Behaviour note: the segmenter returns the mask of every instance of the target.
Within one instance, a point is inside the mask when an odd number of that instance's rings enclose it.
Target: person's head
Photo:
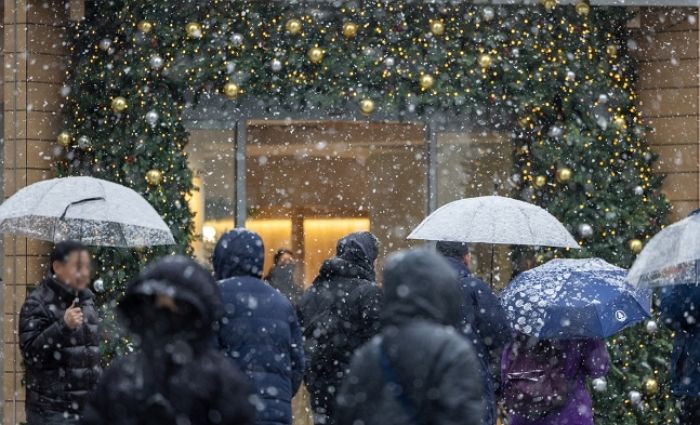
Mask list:
[[[182,256],[170,256],[158,259],[145,268],[128,287],[125,295],[118,306],[119,318],[134,335],[141,338],[144,343],[180,340],[191,342],[201,341],[204,347],[213,333],[213,326],[223,312],[223,308],[218,287],[211,274],[195,261]]]
[[[264,260],[264,245],[262,240],[259,235],[251,231],[242,228],[238,228],[224,234],[218,242],[214,250],[213,257],[213,262],[216,278],[220,280],[238,276],[251,276],[259,278],[262,276]]]
[[[456,273],[446,260],[436,253],[425,249],[416,249],[405,251],[400,251],[389,256],[385,262],[383,286],[384,290],[384,306],[382,314],[384,323],[390,325],[401,325],[414,320],[423,320],[451,326],[457,326],[460,320],[460,307],[462,298]]]
[[[78,272],[76,280],[76,289],[81,291],[86,289],[89,287],[91,278],[91,259],[89,251],[86,246],[84,249],[79,252]]]
[[[379,243],[377,238],[371,232],[356,232],[348,235],[338,241],[336,249],[336,256],[356,265],[360,266],[368,270],[374,270],[374,265],[378,256],[379,248]]]
[[[458,259],[464,263],[467,267],[471,269],[472,265],[472,256],[468,244],[461,242],[439,241],[436,245],[437,252],[448,258],[454,258]]]
[[[293,252],[291,250],[284,248],[279,248],[275,253],[273,259],[273,263],[275,266],[280,265],[284,265],[293,264],[295,260]]]
[[[85,246],[76,241],[64,241],[55,245],[53,250],[50,255],[50,273],[58,280],[69,287],[77,289],[79,285],[81,252],[86,250]]]

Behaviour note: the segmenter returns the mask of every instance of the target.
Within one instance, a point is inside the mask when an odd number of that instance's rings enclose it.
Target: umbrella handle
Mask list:
[[[490,280],[490,286],[493,291],[493,287],[494,267],[494,261],[495,249],[495,245],[493,244],[491,244],[492,249],[491,250],[491,261]]]

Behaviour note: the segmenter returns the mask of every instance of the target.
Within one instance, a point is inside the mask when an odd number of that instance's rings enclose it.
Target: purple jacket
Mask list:
[[[602,340],[562,340],[553,342],[563,358],[566,376],[575,382],[571,392],[571,399],[564,408],[557,413],[532,421],[513,414],[509,416],[509,425],[593,425],[592,401],[585,387],[586,377],[596,378],[605,376],[608,369],[609,359],[606,347]],[[504,380],[508,354],[512,351],[510,346],[503,351],[502,366],[502,378]]]

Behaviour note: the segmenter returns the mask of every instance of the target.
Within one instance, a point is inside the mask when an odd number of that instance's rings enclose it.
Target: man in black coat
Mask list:
[[[118,307],[118,317],[132,334],[141,349],[115,362],[105,373],[97,388],[90,398],[81,423],[85,425],[109,424],[114,425],[170,425],[174,424],[207,425],[222,424],[252,425],[254,421],[254,410],[248,399],[249,393],[245,378],[236,370],[228,359],[213,347],[214,328],[223,311],[219,290],[211,274],[191,259],[179,256],[158,259],[143,271],[135,281],[131,283]]]
[[[358,232],[347,236],[338,242],[335,257],[324,262],[318,276],[302,298],[299,308],[299,315],[305,339],[306,367],[306,383],[311,395],[311,404],[314,411],[314,422],[318,425],[331,425],[333,422],[335,399],[343,377],[347,370],[353,352],[378,332],[380,327],[379,317],[380,313],[381,292],[375,283],[374,264],[378,255],[378,242],[375,236],[368,232]]]
[[[77,423],[87,395],[96,385],[101,373],[99,351],[98,317],[94,308],[92,292],[87,288],[89,281],[89,265],[81,264],[89,261],[89,256],[85,247],[79,243],[70,241],[57,244],[50,256],[50,272],[35,290],[29,294],[20,312],[19,331],[20,348],[26,369],[26,412],[28,425],[44,425]]]
[[[489,286],[484,282],[472,275],[470,270],[471,260],[471,254],[467,244],[459,242],[437,242],[437,251],[445,257],[458,275],[462,297],[460,330],[474,345],[480,362],[483,382],[483,391],[486,407],[483,425],[492,425],[496,423],[496,394],[499,385],[497,380],[499,375],[501,355],[504,348],[510,341],[512,337],[512,332],[504,311],[497,297]]]
[[[413,425],[422,424],[445,425],[479,425],[484,415],[484,405],[481,397],[482,381],[474,347],[452,327],[460,325],[460,292],[456,274],[442,258],[433,252],[416,250],[396,253],[386,261],[384,278],[383,332],[357,351],[339,394],[336,421],[338,425]]]

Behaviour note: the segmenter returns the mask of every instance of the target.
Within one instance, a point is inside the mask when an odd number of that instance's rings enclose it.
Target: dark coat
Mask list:
[[[660,291],[659,295],[661,319],[664,324],[675,331],[670,373],[672,392],[677,396],[700,397],[700,285],[687,284],[663,287]]]
[[[338,256],[324,262],[318,276],[302,298],[299,308],[299,315],[304,333],[307,364],[305,377],[307,386],[311,394],[311,402],[315,415],[315,423],[331,424],[337,391],[348,368],[352,353],[380,331],[380,314],[381,292],[374,282],[375,278],[373,264],[377,254],[376,241],[365,233],[351,235],[339,242],[337,252]]]
[[[254,399],[258,411],[256,423],[260,425],[287,425],[292,423],[291,400],[300,387],[303,378],[304,364],[303,342],[299,323],[291,303],[279,292],[260,280],[264,256],[263,244],[258,235],[244,230],[235,230],[224,235],[217,245],[214,254],[215,268],[225,307],[225,312],[219,329],[217,341],[222,351],[247,375],[256,395]]]
[[[99,348],[98,318],[93,303],[93,295],[88,289],[78,293],[51,277],[47,277],[27,298],[20,312],[19,332],[20,346],[26,369],[26,397],[27,409],[32,411],[81,412],[88,393],[96,386],[101,374]],[[83,315],[85,323],[75,330],[68,328],[63,318],[66,309],[77,299]]]
[[[364,425],[478,425],[485,413],[481,397],[481,377],[473,346],[451,327],[458,324],[460,299],[456,276],[444,260],[433,253],[419,250],[400,254],[387,260],[384,283],[383,332],[357,351],[339,394],[336,419],[337,425],[351,425],[360,423]],[[389,368],[382,364],[380,349],[385,353]]]
[[[181,423],[196,425],[230,424],[253,425],[254,409],[248,400],[249,394],[246,381],[225,356],[214,349],[211,342],[214,337],[213,327],[223,311],[218,287],[209,273],[192,260],[177,256],[160,259],[143,271],[137,280],[130,284],[118,308],[118,316],[141,345],[141,349],[115,362],[105,373],[84,412],[82,424],[91,425],[103,424],[118,425],[161,425]],[[161,294],[174,298],[178,312],[156,307],[155,298]]]
[[[489,286],[484,282],[473,276],[468,268],[461,259],[452,257],[445,257],[458,275],[463,302],[461,308],[460,330],[474,345],[481,365],[481,369],[484,382],[484,398],[486,402],[487,413],[483,423],[485,425],[495,424],[496,418],[496,393],[499,387],[498,380],[502,350],[512,341],[512,332],[504,311],[497,297]]]
[[[297,306],[303,293],[302,289],[295,280],[295,268],[294,264],[280,264],[273,267],[268,275],[265,279],[269,285],[276,289],[286,297],[291,302],[293,306]]]

